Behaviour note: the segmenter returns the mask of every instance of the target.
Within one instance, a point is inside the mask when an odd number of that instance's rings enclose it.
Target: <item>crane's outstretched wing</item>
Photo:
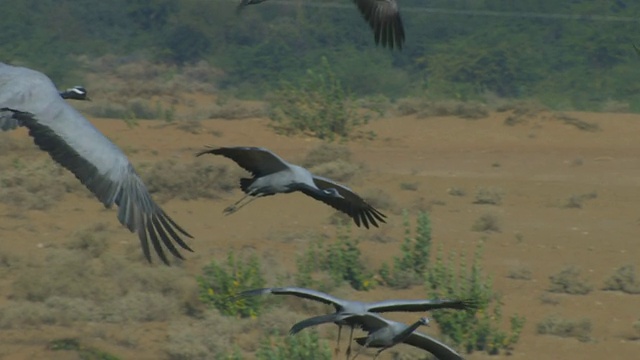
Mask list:
[[[402,342],[427,351],[433,354],[438,360],[463,360],[463,357],[452,348],[436,339],[428,335],[415,331],[414,331]]]
[[[353,0],[364,18],[373,30],[376,44],[380,44],[384,47],[395,48],[401,49],[405,39],[404,28],[396,0]]]
[[[331,323],[343,320],[346,316],[338,313],[334,313],[332,314],[322,315],[309,318],[296,323],[291,328],[289,332],[290,336],[296,334],[305,328],[319,325],[327,323]]]
[[[172,242],[174,242],[184,249],[192,251],[178,233],[191,238],[188,233],[173,221],[152,199],[145,186],[122,151],[108,139],[78,112],[63,100],[51,81],[43,74],[32,70],[0,64],[0,119],[5,119],[9,112],[18,124],[27,128],[39,148],[47,152],[57,162],[69,170],[108,208],[114,204],[118,205],[118,220],[132,232],[137,232],[145,256],[150,262],[149,240],[162,261],[169,264],[160,242],[176,257],[183,258]]]
[[[289,167],[288,163],[278,156],[267,149],[256,147],[225,147],[215,148],[211,148],[197,153],[196,156],[200,156],[204,154],[208,154],[221,155],[230,159],[237,163],[238,165],[251,173],[256,177],[264,176],[269,174],[288,169]]]
[[[370,303],[367,303],[367,310],[370,312],[390,312],[395,311],[412,312],[427,311],[439,309],[458,309],[460,310],[477,308],[478,302],[473,299],[456,300],[440,299],[426,299],[422,300],[388,300]]]
[[[235,298],[268,294],[281,295],[291,295],[306,299],[317,301],[325,304],[332,305],[338,310],[344,306],[344,300],[335,297],[326,293],[310,289],[297,287],[278,287],[276,288],[265,288],[249,290],[240,293]]]
[[[319,189],[324,190],[334,188],[343,198],[333,197],[325,197],[303,188],[302,187],[301,191],[317,200],[321,201],[350,216],[359,227],[362,223],[368,229],[370,224],[378,228],[378,221],[384,223],[386,216],[382,213],[370,205],[353,191],[345,186],[326,178],[314,175],[313,180],[315,184]]]

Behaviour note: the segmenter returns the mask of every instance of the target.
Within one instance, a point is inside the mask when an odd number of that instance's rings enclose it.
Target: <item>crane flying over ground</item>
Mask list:
[[[27,128],[36,145],[42,150],[48,152],[52,159],[70,171],[108,208],[114,204],[118,205],[118,220],[132,232],[137,232],[145,258],[151,262],[149,242],[164,263],[169,264],[162,245],[175,257],[183,258],[173,243],[177,243],[181,248],[192,251],[180,236],[192,237],[173,221],[152,199],[146,187],[123,152],[108,139],[83,116],[63,99],[67,94],[59,92],[47,76],[37,71],[26,68],[0,63],[0,129],[4,131],[20,126]],[[82,90],[67,90],[81,97]]]
[[[243,291],[232,299],[236,300],[248,296],[254,296],[267,294],[282,295],[291,295],[323,303],[334,307],[336,312],[311,318],[296,323],[291,329],[291,333],[297,333],[304,328],[332,322],[339,326],[338,336],[335,351],[339,353],[339,343],[342,326],[347,326],[351,328],[348,348],[346,352],[348,358],[350,354],[354,328],[363,324],[357,316],[363,316],[371,313],[394,312],[421,312],[439,309],[456,309],[460,310],[475,309],[478,305],[477,301],[471,299],[461,300],[439,299],[427,299],[405,300],[397,299],[374,302],[351,301],[335,297],[329,294],[311,289],[295,287],[281,287],[277,288],[265,288]]]
[[[358,355],[366,348],[379,348],[373,360],[377,359],[381,352],[400,343],[405,343],[432,353],[438,360],[463,360],[462,356],[458,354],[455,350],[443,343],[430,336],[414,331],[420,326],[429,326],[430,319],[423,317],[414,323],[410,325],[386,319],[379,315],[370,312],[361,314],[342,313],[339,317],[341,321],[348,322],[363,329],[368,332],[367,336],[354,339],[361,347],[351,360],[355,360]],[[302,321],[294,325],[290,330],[290,334],[295,334],[306,327],[323,323],[334,322],[334,319],[326,315],[322,315]]]
[[[360,12],[371,28],[374,33],[375,43],[391,49],[396,48],[401,49],[405,39],[404,28],[400,14],[397,0],[353,0]],[[247,6],[261,3],[268,0],[241,0],[237,8],[237,14]]]
[[[240,187],[246,195],[238,201],[225,209],[225,214],[231,214],[257,198],[282,193],[288,193],[299,191],[317,200],[321,201],[350,216],[359,227],[362,223],[367,229],[371,225],[378,227],[378,221],[384,223],[386,216],[374,208],[349,188],[326,178],[311,174],[308,170],[300,166],[288,163],[278,156],[265,148],[253,147],[222,147],[218,148],[210,148],[199,152],[196,156],[207,154],[222,155],[236,162],[239,166],[252,173],[253,177],[240,179]],[[239,204],[249,196],[253,197],[240,206]]]

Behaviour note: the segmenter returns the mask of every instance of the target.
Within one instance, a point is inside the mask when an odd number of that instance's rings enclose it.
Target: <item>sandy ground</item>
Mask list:
[[[640,169],[639,115],[571,113],[575,118],[598,124],[601,131],[583,131],[557,120],[538,118],[511,127],[503,124],[508,113],[496,113],[485,119],[469,120],[452,117],[417,118],[413,117],[386,118],[373,121],[363,129],[378,134],[374,140],[358,139],[346,144],[353,154],[353,161],[364,164],[367,170],[349,185],[358,192],[381,188],[395,202],[387,224],[376,230],[352,229],[355,236],[370,236],[377,232],[396,240],[388,243],[362,241],[364,256],[374,268],[398,254],[403,232],[401,209],[428,209],[433,223],[434,241],[448,250],[473,252],[479,241],[484,241],[484,270],[493,277],[495,290],[503,295],[504,315],[519,314],[526,317],[526,326],[512,354],[490,357],[494,359],[636,359],[640,346],[632,325],[639,319],[638,296],[600,290],[604,282],[619,266],[630,264],[640,267],[639,220],[638,210]],[[330,229],[331,208],[298,194],[261,199],[231,216],[222,216],[222,209],[241,195],[238,190],[220,200],[168,201],[162,208],[196,237],[191,243],[196,252],[187,254],[186,271],[195,275],[213,257],[221,259],[229,249],[253,248],[260,253],[267,253],[285,268],[294,269],[295,255],[306,248],[300,241],[278,241],[278,236]],[[275,134],[264,119],[202,121],[203,131],[195,135],[155,121],[141,121],[139,127],[130,129],[121,121],[91,119],[95,125],[121,147],[127,149],[134,164],[168,158],[188,161],[203,145],[246,145],[267,147],[288,160],[299,161],[321,141],[303,136],[287,137]],[[0,331],[0,359],[76,359],[73,353],[47,351],[46,341],[63,336],[80,337],[125,359],[166,359],[163,350],[168,323],[151,323],[122,325],[76,324]],[[114,244],[108,251],[122,255],[138,240],[117,224],[114,210],[105,211],[97,201],[81,195],[69,195],[47,212],[31,211],[19,218],[12,216],[10,207],[0,205],[1,253],[22,258],[38,258],[49,250],[41,245],[63,240],[79,227],[99,221],[109,223]],[[536,334],[536,324],[550,314],[572,319],[589,318],[593,324],[592,342]],[[549,286],[549,277],[568,265],[577,265],[595,290],[587,295],[552,295],[558,304],[542,302]],[[352,292],[348,295],[365,299],[424,296],[424,290],[418,287],[398,292],[379,286],[374,292]],[[485,234],[471,231],[472,224],[485,212],[498,216],[501,232]],[[478,205],[473,203],[478,188],[492,188],[504,194],[501,205]],[[13,272],[0,276],[0,306],[5,306],[10,297]],[[585,201],[582,208],[563,208],[569,196],[596,192],[597,198]],[[137,347],[125,347],[109,339],[112,334],[125,332],[136,338]],[[520,267],[531,269],[532,280],[516,280],[506,277],[510,271]],[[9,135],[18,143],[30,144],[26,131],[21,129]],[[466,196],[449,196],[449,188],[465,189]],[[401,183],[417,183],[417,191],[402,190]],[[29,158],[46,159],[47,154],[30,151]],[[232,165],[228,159],[212,157],[207,161]],[[483,359],[491,356],[473,353],[467,359]],[[400,320],[413,321],[414,316],[395,316]]]

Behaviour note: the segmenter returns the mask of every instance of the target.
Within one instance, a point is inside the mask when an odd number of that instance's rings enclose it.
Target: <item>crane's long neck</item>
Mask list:
[[[421,320],[419,320],[414,323],[405,328],[405,329],[395,336],[395,339],[399,342],[403,341],[405,339],[411,334],[420,326],[423,324]]]

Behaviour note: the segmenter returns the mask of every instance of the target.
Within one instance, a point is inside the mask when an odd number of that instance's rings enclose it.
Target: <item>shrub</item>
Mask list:
[[[530,280],[532,279],[532,275],[531,271],[528,267],[522,266],[515,266],[509,270],[507,277],[511,279],[518,280]]]
[[[352,240],[350,232],[350,225],[339,227],[338,232],[337,241],[327,247],[322,264],[322,269],[327,271],[336,284],[346,281],[350,286],[356,290],[368,290],[374,286],[373,275],[367,268],[363,262],[357,240]]]
[[[501,232],[498,217],[492,214],[487,213],[480,216],[474,223],[471,228],[472,231],[481,232]]]
[[[597,194],[594,190],[594,192],[576,195],[576,194],[573,195],[568,198],[562,207],[567,208],[582,208],[584,204],[585,201],[597,198]]]
[[[539,323],[537,324],[536,329],[538,334],[546,334],[564,337],[573,337],[583,342],[587,342],[591,339],[590,335],[592,329],[592,325],[590,320],[586,318],[575,320],[564,319],[558,316],[552,315],[547,317]]]
[[[337,241],[326,246],[324,241],[317,241],[311,244],[304,253],[296,258],[297,270],[295,277],[297,286],[322,288],[326,291],[333,287],[341,285],[345,281],[353,288],[357,290],[367,290],[375,286],[372,272],[368,270],[361,256],[357,241],[352,239],[350,232],[350,225],[338,225]],[[324,272],[330,277],[330,283],[317,281],[318,276],[313,276],[319,272]]]
[[[634,265],[625,265],[618,268],[611,277],[606,280],[604,285],[603,290],[620,291],[631,294],[640,294],[640,282],[636,278],[636,274]]]
[[[510,317],[510,326],[508,332],[499,328],[502,321],[502,305],[497,295],[493,293],[491,279],[483,275],[480,265],[481,255],[481,248],[479,246],[469,269],[464,254],[460,255],[456,271],[455,257],[451,254],[447,265],[443,260],[442,249],[438,251],[435,264],[431,266],[427,274],[430,295],[437,298],[472,299],[477,302],[477,309],[466,311],[433,312],[433,316],[440,326],[442,333],[448,336],[456,344],[463,347],[467,352],[478,351],[485,351],[490,354],[497,354],[502,350],[509,350],[517,343],[525,322],[524,317],[516,315]]]
[[[303,331],[293,336],[286,336],[283,341],[279,337],[277,340],[270,337],[265,338],[261,343],[260,347],[256,355],[256,359],[261,360],[287,360],[294,359],[317,360],[328,360],[332,359],[332,353],[326,343],[320,341],[316,331]]]
[[[571,266],[567,266],[556,274],[550,276],[551,285],[549,289],[550,292],[572,294],[578,294],[583,295],[587,294],[592,290],[592,286],[588,284],[585,280],[580,278],[580,271],[577,267]]]
[[[410,223],[408,213],[404,212],[404,218],[405,236],[404,241],[401,247],[402,256],[394,258],[393,268],[391,270],[385,262],[379,272],[383,280],[388,285],[395,288],[407,288],[424,282],[424,274],[428,267],[431,248],[431,225],[429,217],[426,212],[420,212],[417,218],[417,224],[415,233],[415,237],[411,237]]]
[[[227,259],[226,266],[222,266],[214,260],[203,269],[203,275],[198,277],[197,281],[199,285],[201,301],[210,306],[216,308],[224,315],[247,317],[254,317],[259,314],[262,302],[260,296],[255,296],[234,300],[229,298],[237,295],[242,291],[255,288],[260,288],[264,287],[265,282],[263,278],[259,260],[257,256],[253,255],[247,260],[238,260],[232,251],[229,251]]]
[[[493,188],[478,188],[475,199],[473,204],[482,204],[497,205],[501,204],[502,200],[502,190]]]
[[[400,187],[402,190],[411,191],[417,191],[418,189],[419,183],[415,182],[407,183],[409,182],[402,182],[401,184],[400,182]]]
[[[277,129],[286,133],[310,132],[315,137],[332,141],[336,136],[345,138],[349,136],[353,128],[365,121],[357,113],[354,106],[350,103],[348,95],[331,69],[327,59],[323,57],[321,66],[319,70],[307,70],[307,76],[301,79],[298,87],[288,82],[283,82],[280,89],[270,101],[271,109],[271,119],[277,123]]]
[[[462,197],[466,195],[466,191],[464,189],[456,187],[452,187],[447,190],[447,193],[452,196],[457,196]]]

